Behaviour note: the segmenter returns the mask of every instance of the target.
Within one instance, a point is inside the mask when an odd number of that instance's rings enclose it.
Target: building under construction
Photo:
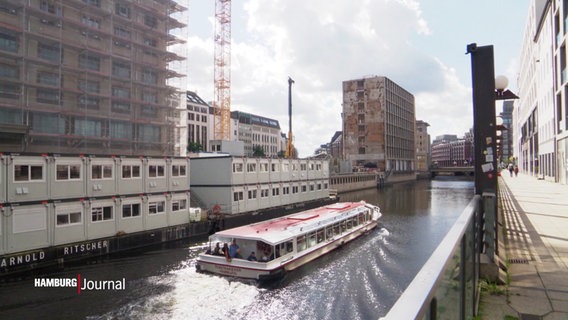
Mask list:
[[[184,60],[184,56],[171,52],[172,46],[184,42],[173,33],[187,27],[176,15],[188,9],[180,1],[164,0],[134,1],[130,0],[1,0],[0,5],[0,151],[136,155],[158,156],[173,154],[176,105],[180,100],[180,89],[168,85],[168,79],[186,76],[171,69],[171,64]]]

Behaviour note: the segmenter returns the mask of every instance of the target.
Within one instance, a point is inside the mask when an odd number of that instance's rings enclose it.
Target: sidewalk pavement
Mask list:
[[[568,320],[568,186],[543,180],[539,180],[535,177],[522,174],[510,178],[509,171],[503,170],[502,175],[499,179],[499,190],[500,230],[504,230],[504,241],[505,255],[500,251],[500,256],[508,261],[508,271],[510,282],[506,287],[505,293],[495,295],[489,290],[482,293],[480,311],[481,319],[492,320],[514,319],[525,320]]]

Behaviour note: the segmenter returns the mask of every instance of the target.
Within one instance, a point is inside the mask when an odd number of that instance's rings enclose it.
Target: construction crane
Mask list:
[[[230,140],[230,110],[231,66],[231,0],[216,0],[215,5],[215,30],[214,41],[215,45],[214,52],[214,134],[215,140]]]
[[[287,159],[291,159],[295,158],[295,152],[293,143],[292,122],[292,84],[295,83],[291,78],[290,76],[288,79],[289,88],[288,89],[288,103],[289,125],[288,139],[287,143],[285,156]]]

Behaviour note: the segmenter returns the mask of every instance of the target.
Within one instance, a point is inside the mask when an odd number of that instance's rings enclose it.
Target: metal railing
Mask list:
[[[477,312],[477,303],[479,295],[479,260],[482,243],[480,227],[483,209],[482,196],[476,195],[469,203],[445,237],[413,280],[387,314],[379,320],[402,319],[469,319],[474,318]]]

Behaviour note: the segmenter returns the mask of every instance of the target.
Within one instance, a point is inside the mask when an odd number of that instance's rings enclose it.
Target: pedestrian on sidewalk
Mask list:
[[[508,169],[510,173],[510,176],[513,177],[513,169],[514,171],[513,166],[513,165],[511,162],[508,166]]]
[[[518,166],[516,165],[515,164],[514,169],[515,177],[517,177],[519,170]]]

